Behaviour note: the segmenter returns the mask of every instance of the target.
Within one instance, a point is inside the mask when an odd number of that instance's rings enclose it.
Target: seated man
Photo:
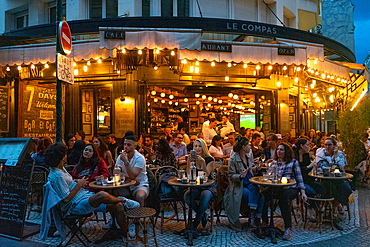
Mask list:
[[[235,137],[234,132],[232,132],[227,134],[228,142],[228,143],[223,146],[223,151],[224,155],[227,155],[225,156],[230,157],[233,150],[233,147],[235,143]]]
[[[186,154],[187,156],[187,151],[186,147],[184,143],[182,143],[183,139],[183,135],[180,133],[174,133],[173,135],[174,141],[168,145],[172,148],[172,149],[175,155],[178,160],[183,159],[184,161]]]
[[[124,204],[129,208],[132,201],[124,198],[117,198],[105,192],[99,192],[95,194],[83,188],[87,183],[88,181],[85,177],[75,182],[70,174],[65,170],[63,166],[67,158],[67,148],[64,144],[56,143],[48,148],[45,153],[45,162],[50,168],[50,172],[48,176],[48,180],[57,194],[62,200],[59,205],[64,215],[72,214],[79,215],[88,214],[94,212],[100,212],[113,211],[117,217],[117,221],[125,237],[127,232],[126,221],[124,210]]]
[[[252,138],[252,143],[251,148],[253,153],[253,157],[255,158],[259,158],[261,155],[263,150],[261,146],[260,147],[261,139],[261,135],[258,133],[253,133]]]
[[[126,177],[132,180],[136,180],[136,184],[131,186],[130,189],[135,200],[139,202],[141,207],[143,207],[145,200],[149,194],[149,183],[146,170],[146,162],[144,156],[142,155],[135,149],[137,145],[137,138],[132,131],[127,131],[125,135],[124,146],[124,150],[118,157],[116,162],[121,168]]]

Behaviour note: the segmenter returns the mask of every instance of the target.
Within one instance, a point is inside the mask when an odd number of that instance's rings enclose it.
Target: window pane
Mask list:
[[[53,7],[49,8],[49,23],[55,23],[56,21],[56,7]]]
[[[189,17],[189,0],[177,0],[177,13],[178,11],[177,16],[180,17]]]
[[[142,0],[142,17],[149,17],[150,15],[150,0]]]
[[[106,0],[106,17],[109,18],[113,18],[118,16],[118,0]]]
[[[164,17],[173,17],[173,0],[162,0],[161,3],[161,16]]]
[[[19,28],[23,28],[24,26],[24,17],[26,16],[22,16],[17,18],[16,19],[16,28],[18,29]]]
[[[102,18],[102,0],[90,0],[90,17],[91,19],[98,18]]]

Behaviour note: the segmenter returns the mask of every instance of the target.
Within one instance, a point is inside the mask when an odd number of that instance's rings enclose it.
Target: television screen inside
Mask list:
[[[255,124],[255,114],[243,114],[245,115],[240,115],[240,127],[249,128],[254,129],[256,125]]]

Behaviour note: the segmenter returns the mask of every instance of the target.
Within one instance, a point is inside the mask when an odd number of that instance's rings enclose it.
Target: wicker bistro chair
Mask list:
[[[30,216],[31,211],[39,211],[37,210],[32,210],[35,201],[35,199],[38,206],[41,204],[42,206],[43,196],[43,187],[47,182],[47,178],[49,173],[49,169],[43,166],[34,165],[34,169],[32,174],[31,187],[29,199],[30,205],[28,210],[27,219],[28,221]]]
[[[164,182],[159,181],[164,175],[178,177],[178,171],[175,167],[169,166],[163,166],[156,171],[155,176],[158,182],[157,189],[157,198],[159,202],[160,208],[160,213],[157,215],[156,220],[157,222],[158,217],[161,216],[161,224],[160,228],[163,235],[163,228],[164,224],[171,220],[184,221],[186,226],[186,208],[185,203],[183,199],[183,191],[178,191],[178,193],[172,193],[164,195],[161,190],[162,183]],[[172,216],[166,217],[164,215],[164,209],[167,204],[171,206],[175,212]],[[178,209],[177,206],[179,202],[183,210],[184,217],[183,219],[179,219]],[[174,190],[176,189],[171,186],[167,185]]]
[[[333,224],[333,206],[334,198],[326,198],[320,199],[322,198],[311,198],[311,197],[307,199],[309,200],[315,204],[315,214],[316,222],[319,226],[320,234],[322,231],[323,216],[324,212],[326,214],[327,212],[327,208],[329,211],[329,218],[331,222],[332,229],[334,229]],[[307,220],[307,216],[308,206],[309,205],[305,204],[305,211],[304,224],[304,228],[305,228]]]
[[[127,229],[129,226],[129,221],[130,219],[134,220],[135,224],[135,234],[136,238],[130,241],[129,232],[127,232],[127,236],[126,247],[128,247],[128,242],[131,241],[140,241],[146,246],[148,246],[148,239],[150,238],[154,238],[155,244],[156,247],[158,247],[158,245],[155,230],[155,222],[154,217],[156,213],[155,209],[146,207],[138,207],[129,210],[125,213],[127,217]],[[146,219],[149,218],[149,220],[152,226],[153,230],[153,236],[149,237],[148,236],[148,227]],[[139,230],[140,220],[143,219],[143,235],[142,238],[139,234]]]

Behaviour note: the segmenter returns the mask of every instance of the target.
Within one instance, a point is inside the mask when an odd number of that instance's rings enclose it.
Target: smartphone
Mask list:
[[[196,151],[195,150],[191,150],[190,155],[192,160],[195,160],[196,158]]]

